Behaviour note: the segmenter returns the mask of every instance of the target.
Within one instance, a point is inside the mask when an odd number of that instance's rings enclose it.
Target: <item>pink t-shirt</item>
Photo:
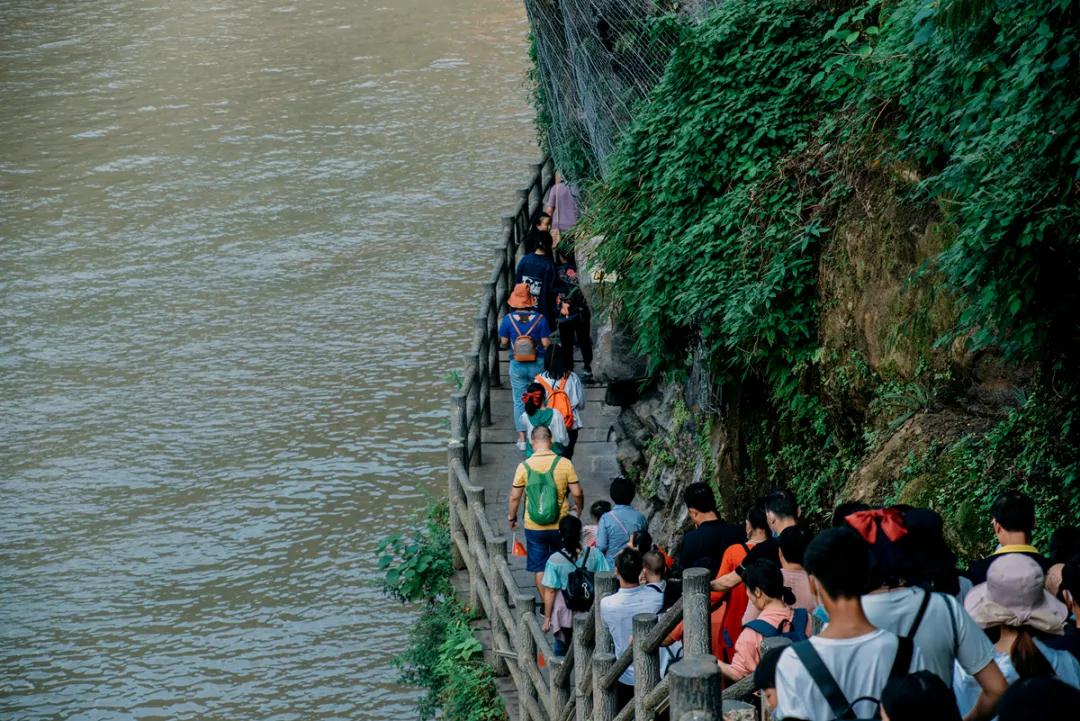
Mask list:
[[[803,570],[796,570],[782,569],[783,582],[786,587],[790,588],[795,597],[796,601],[792,608],[801,608],[811,611],[816,607],[817,602],[810,589],[807,572]],[[747,607],[742,620],[743,625],[758,617],[758,610],[751,602]]]
[[[734,655],[731,662],[731,669],[738,678],[742,678],[750,674],[755,670],[761,659],[760,646],[764,636],[750,628],[743,628],[734,646]],[[762,620],[777,628],[785,621],[790,623],[795,611],[789,607],[782,607],[768,607],[758,615],[758,619]],[[808,615],[806,632],[808,636],[812,633],[812,619]]]
[[[577,223],[579,215],[576,199],[570,187],[564,182],[553,185],[549,191],[546,201],[546,206],[554,208],[552,214],[552,228],[561,231],[569,230]]]

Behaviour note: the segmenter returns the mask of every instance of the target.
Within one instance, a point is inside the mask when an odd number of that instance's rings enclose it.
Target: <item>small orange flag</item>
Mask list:
[[[527,557],[527,551],[525,546],[522,542],[518,540],[515,532],[513,535],[512,552],[512,556]]]

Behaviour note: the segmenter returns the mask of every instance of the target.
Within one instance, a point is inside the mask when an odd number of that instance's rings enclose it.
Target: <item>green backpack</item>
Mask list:
[[[550,429],[554,415],[552,408],[543,408],[536,411],[530,418],[533,427],[540,426],[544,426]],[[553,442],[552,445],[552,451],[558,456],[562,456],[565,450],[562,444]],[[526,441],[525,458],[528,459],[533,455],[533,449],[531,444],[531,440]]]
[[[538,525],[549,525],[559,520],[561,509],[558,496],[558,491],[554,478],[554,471],[561,458],[556,455],[550,467],[546,472],[537,471],[532,468],[528,462],[524,463],[527,474],[525,493],[526,497],[526,511],[530,519]]]

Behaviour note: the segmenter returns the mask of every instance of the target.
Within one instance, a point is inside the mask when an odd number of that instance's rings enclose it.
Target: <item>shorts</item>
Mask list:
[[[526,529],[524,532],[525,536],[527,555],[526,569],[535,573],[544,572],[549,557],[561,549],[561,536],[557,530],[532,530]]]

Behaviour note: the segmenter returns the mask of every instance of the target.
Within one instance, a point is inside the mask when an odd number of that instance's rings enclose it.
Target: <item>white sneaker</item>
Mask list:
[[[524,452],[526,449],[526,442],[523,440],[518,440],[516,445],[519,451]]]

